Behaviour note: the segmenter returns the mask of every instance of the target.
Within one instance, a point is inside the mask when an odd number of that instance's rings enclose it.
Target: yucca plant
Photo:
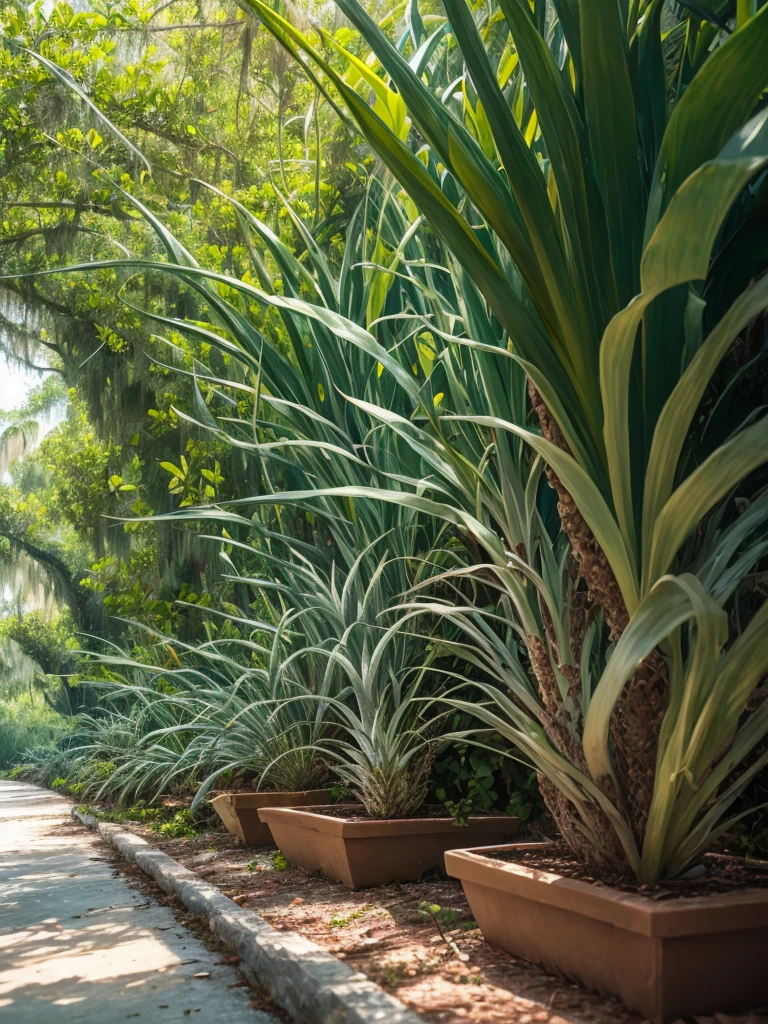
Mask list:
[[[676,24],[659,0],[622,5],[613,0],[568,4],[502,0],[492,21],[516,60],[515,87],[522,102],[511,105],[509,65],[489,43],[485,8],[475,11],[462,0],[445,0],[446,26],[464,61],[462,89],[467,100],[457,114],[430,82],[429,61],[408,57],[426,38],[398,49],[356,0],[338,1],[379,62],[364,64],[320,31],[328,56],[261,0],[246,1],[267,28],[344,103],[369,142],[473,281],[510,341],[501,343],[525,369],[540,433],[503,410],[470,418],[475,424],[525,439],[546,461],[587,603],[602,612],[615,650],[592,686],[574,652],[583,650],[590,614],[563,624],[570,635],[547,638],[555,665],[572,680],[566,695],[537,671],[536,683],[570,729],[569,747],[559,742],[560,771],[544,770],[565,799],[549,801],[567,841],[584,859],[649,879],[682,870],[712,836],[712,829],[764,756],[731,777],[768,729],[768,707],[763,701],[744,724],[739,720],[768,663],[768,650],[759,641],[768,610],[751,602],[749,623],[729,621],[729,609],[745,602],[743,581],[760,555],[766,507],[756,496],[755,472],[767,460],[768,419],[729,403],[733,344],[766,307],[765,255],[759,242],[768,156],[768,116],[759,103],[767,82],[768,9],[740,9],[734,32],[701,11]],[[720,530],[709,532],[709,573],[702,573],[694,533],[714,514]],[[730,586],[718,586],[715,568],[740,555]],[[751,506],[745,523],[733,498],[738,492]],[[697,429],[703,407],[712,430]]]
[[[766,508],[753,472],[764,462],[766,419],[729,401],[741,367],[729,355],[734,340],[766,305],[759,230],[767,115],[756,110],[768,73],[760,56],[768,30],[765,8],[728,35],[696,19],[665,29],[660,2],[631,4],[626,16],[615,2],[546,5],[507,0],[485,25],[503,35],[502,45],[486,45],[464,0],[447,3],[450,33],[467,66],[458,116],[431,85],[430,58],[409,62],[353,0],[341,5],[376,53],[383,72],[362,67],[332,39],[324,40],[353,70],[346,78],[300,33],[258,0],[249,0],[261,19],[297,56],[303,52],[341,97],[371,143],[451,252],[459,328],[432,331],[452,354],[433,362],[426,385],[409,368],[400,348],[381,344],[375,319],[363,330],[317,282],[279,295],[199,269],[157,223],[173,265],[118,261],[112,265],[169,272],[198,288],[220,328],[173,324],[239,355],[269,390],[290,386],[290,402],[310,417],[351,365],[368,367],[363,393],[339,385],[335,425],[353,408],[371,418],[391,462],[386,486],[370,486],[379,464],[367,458],[364,478],[280,493],[284,503],[325,503],[344,519],[371,498],[450,522],[477,546],[507,593],[507,616],[528,655],[502,718],[482,704],[476,713],[515,739],[549,782],[544,791],[566,841],[587,862],[650,879],[679,872],[710,841],[741,786],[765,761],[764,754],[736,772],[768,730],[768,707],[763,699],[743,722],[742,715],[768,661],[760,633],[768,613],[747,588],[749,572],[761,556]],[[322,345],[303,346],[297,333],[291,358],[280,364],[247,319],[250,302],[274,304],[298,331],[319,331]],[[521,440],[544,459],[557,492],[567,551],[550,530],[539,485],[541,467],[520,451]],[[539,430],[530,430],[509,370],[515,363],[525,371]],[[449,397],[428,385],[459,365]],[[377,362],[393,398],[369,390]],[[454,623],[479,625],[473,608],[453,614]],[[353,87],[359,81],[375,93],[374,110]],[[210,285],[228,285],[242,305],[222,298]],[[504,673],[518,655],[505,638]],[[472,352],[470,361],[453,358],[451,347]],[[273,505],[279,496],[265,493],[253,501]],[[396,469],[408,452],[407,473]]]
[[[176,651],[177,666],[150,666],[118,654],[101,657],[100,664],[111,672],[112,682],[100,684],[105,705],[119,705],[106,729],[121,725],[122,743],[106,742],[105,723],[97,719],[89,723],[88,742],[71,755],[106,757],[115,767],[96,795],[111,794],[123,802],[141,796],[153,797],[178,789],[194,792],[193,811],[222,776],[247,777],[256,788],[296,791],[317,788],[327,781],[328,768],[314,747],[327,731],[324,706],[313,699],[324,691],[315,689],[308,671],[298,680],[286,678],[280,670],[293,615],[287,614],[276,629],[271,647],[265,648],[250,636],[189,646],[158,635],[164,645]],[[294,695],[294,700],[281,708],[286,692]],[[253,621],[253,631],[264,629],[263,624]],[[255,653],[257,665],[248,665]]]
[[[440,714],[428,714],[423,699],[433,693],[427,638],[402,631],[391,613],[394,600],[388,575],[387,537],[372,546],[385,552],[376,558],[377,552],[366,547],[347,571],[338,566],[328,580],[308,567],[305,582],[308,588],[306,609],[297,616],[296,627],[308,626],[307,642],[282,661],[279,673],[287,679],[304,677],[308,658],[313,664],[324,663],[323,685],[314,697],[323,707],[326,719],[336,726],[314,741],[311,750],[325,759],[337,779],[361,804],[367,816],[374,818],[405,818],[422,805],[427,794],[429,771],[439,738],[437,726]],[[295,684],[282,687],[287,699],[278,703],[277,714],[314,699],[300,697]]]
[[[97,684],[113,712],[101,718],[80,722],[86,737],[69,752],[70,776],[84,781],[96,760],[108,760],[113,770],[99,785],[89,780],[89,795],[117,797],[121,802],[194,787],[193,811],[221,776],[246,773],[256,789],[314,790],[328,781],[329,771],[357,797],[370,817],[402,818],[424,803],[440,713],[428,715],[422,699],[434,690],[428,688],[430,669],[426,638],[389,627],[382,619],[394,604],[386,554],[376,560],[365,548],[348,571],[335,565],[328,576],[295,551],[294,561],[271,559],[273,578],[265,581],[237,576],[238,581],[281,593],[291,607],[282,617],[267,649],[254,638],[274,629],[243,614],[235,618],[241,628],[249,627],[245,637],[213,640],[193,646],[153,633],[155,641],[176,652],[176,666],[148,666],[121,654],[103,655],[97,661],[113,678]]]
[[[270,579],[260,580],[238,575],[237,582],[263,588],[274,601],[276,591],[290,605],[271,650],[269,665],[270,689],[247,704],[232,686],[226,700],[215,701],[211,687],[191,678],[187,701],[200,708],[193,721],[200,740],[191,744],[184,761],[196,760],[204,750],[208,764],[214,754],[218,764],[196,793],[195,807],[222,772],[245,766],[257,771],[256,786],[272,788],[280,778],[288,790],[315,788],[330,775],[359,800],[369,817],[394,818],[406,816],[424,802],[441,713],[428,714],[422,699],[435,693],[427,652],[428,638],[403,634],[392,613],[406,586],[431,572],[432,561],[419,556],[391,558],[388,549],[390,538],[385,535],[363,549],[348,569],[339,560],[324,570],[288,538],[283,539],[284,556],[269,555]],[[233,670],[243,659],[236,643],[215,640],[190,652],[197,661],[215,655],[220,660],[224,647]],[[401,522],[398,548],[419,540],[419,524]],[[315,774],[300,779],[295,769],[304,764]]]
[[[307,242],[307,265],[297,260],[263,223],[234,203],[250,246],[261,245],[281,275],[283,296],[272,295],[248,283],[199,269],[163,226],[138,204],[165,244],[169,262],[113,261],[113,267],[173,274],[196,289],[211,311],[212,324],[180,322],[155,313],[153,319],[217,346],[250,370],[254,385],[215,379],[201,366],[196,377],[208,387],[227,385],[253,397],[254,417],[213,419],[197,393],[197,416],[178,414],[260,462],[267,491],[221,508],[185,509],[165,519],[193,519],[218,531],[199,535],[232,550],[225,579],[261,592],[272,605],[290,607],[290,631],[300,638],[295,649],[270,658],[270,691],[253,686],[266,670],[241,668],[234,641],[215,641],[188,651],[182,668],[144,668],[121,657],[105,659],[107,666],[143,673],[146,683],[110,688],[135,698],[137,709],[158,699],[149,677],[162,677],[175,691],[161,698],[171,721],[141,733],[110,779],[110,788],[156,778],[160,789],[180,780],[207,776],[195,801],[225,772],[245,767],[267,785],[301,755],[311,766],[326,761],[374,817],[403,817],[423,802],[436,738],[434,720],[424,720],[421,696],[431,695],[423,638],[401,636],[385,618],[413,585],[436,568],[455,565],[462,542],[446,537],[445,523],[412,501],[399,502],[402,484],[418,483],[424,473],[422,456],[393,431],[371,430],[369,407],[386,409],[406,424],[416,404],[432,410],[446,395],[435,390],[442,376],[433,372],[439,344],[423,326],[452,328],[456,298],[450,282],[440,287],[403,209],[374,183],[350,227],[344,263],[335,277],[318,245],[297,219]],[[293,522],[283,513],[271,522],[241,516],[233,504],[310,509],[334,549],[330,556],[291,536]],[[278,308],[285,333],[277,340],[255,329],[253,310],[267,304]],[[234,563],[243,551],[264,566],[266,579],[239,572]],[[326,668],[318,689],[307,688],[306,668],[325,659]],[[342,316],[341,312],[379,326],[386,346]],[[392,502],[375,501],[372,480],[392,488]],[[265,286],[274,287],[266,261],[254,260]],[[318,721],[336,723],[333,738],[319,735]],[[231,618],[241,627],[256,628],[245,613]],[[217,678],[224,662],[230,675],[226,685]],[[376,224],[376,243],[369,248],[370,222]],[[370,353],[386,359],[390,370],[370,359]],[[290,489],[269,493],[276,479]],[[377,259],[389,262],[383,276]],[[348,347],[351,330],[358,350]],[[299,297],[310,293],[318,306]]]
[[[193,811],[223,776],[245,779],[253,788],[291,791],[317,788],[328,780],[328,766],[316,746],[330,731],[323,699],[332,696],[323,661],[304,656],[300,676],[292,670],[294,648],[327,642],[327,631],[312,632],[313,618],[296,625],[314,596],[305,592],[299,555],[295,564],[282,560],[287,570],[266,580],[250,579],[269,621],[257,620],[251,611],[218,611],[218,617],[237,623],[237,631],[218,633],[207,641],[191,645],[133,622],[134,628],[146,634],[148,644],[164,655],[163,665],[140,661],[117,649],[94,658],[100,677],[80,682],[100,693],[101,716],[80,718],[78,736],[68,753],[70,774],[85,784],[89,796],[114,798],[123,803],[176,791],[194,794]],[[112,766],[108,776],[88,778],[92,765],[107,761]]]
[[[158,796],[178,790],[189,789],[194,780],[182,763],[192,731],[179,729],[181,718],[177,709],[169,705],[166,694],[153,688],[151,679],[138,674],[132,679],[127,675],[110,686],[99,684],[102,713],[95,715],[81,714],[70,745],[62,754],[59,775],[67,779],[68,784],[82,799],[114,801],[121,805],[141,800],[154,801]],[[164,730],[171,734],[167,742],[152,744],[147,737]]]
[[[463,565],[464,545],[435,549],[446,521],[457,527],[464,541],[478,533],[494,546],[497,567],[527,609],[526,621],[543,644],[544,629],[536,601],[506,568],[505,547],[483,523],[504,523],[510,548],[523,544],[533,553],[544,541],[543,572],[558,595],[562,587],[562,573],[535,502],[542,466],[516,446],[520,472],[502,487],[490,463],[488,437],[473,424],[456,423],[450,448],[442,442],[434,408],[489,409],[485,383],[471,351],[450,344],[469,322],[491,348],[500,339],[473,286],[460,272],[439,283],[400,203],[385,195],[379,206],[376,183],[348,232],[345,261],[337,282],[323,263],[325,309],[296,303],[290,327],[300,324],[322,380],[328,364],[339,367],[333,403],[328,401],[321,382],[315,391],[300,377],[303,390],[288,402],[281,373],[274,372],[253,400],[272,409],[272,418],[207,424],[222,437],[278,468],[265,470],[266,482],[291,465],[290,477],[305,488],[250,496],[242,505],[308,506],[327,520],[328,530],[343,556],[336,568],[338,582],[328,583],[305,562],[298,573],[295,555],[288,563],[270,553],[270,572],[292,573],[292,597],[306,589],[307,607],[300,617],[316,633],[321,622],[330,640],[291,657],[327,655],[329,672],[347,684],[338,698],[325,698],[342,732],[321,745],[332,767],[373,817],[399,817],[412,812],[424,799],[436,738],[434,718],[424,720],[420,700],[432,698],[438,673],[424,656],[426,639],[447,652],[441,637],[401,636],[399,628],[387,629],[386,614],[410,588],[427,585],[436,570]],[[520,368],[502,355],[494,364],[492,388],[525,415],[525,378]],[[264,241],[290,283],[307,277],[304,268],[242,209],[243,221]],[[245,527],[249,521],[220,508],[183,514]],[[364,259],[372,210],[376,221],[375,249],[387,267]],[[220,278],[233,289],[262,302],[275,301],[232,279]],[[336,309],[366,320],[379,339],[335,315]],[[260,355],[262,368],[278,355],[264,338]],[[363,542],[366,546],[347,570],[343,564]],[[419,491],[449,498],[450,504],[422,496]],[[317,261],[317,250],[309,246],[311,263]],[[512,450],[503,449],[513,467]],[[340,387],[341,367],[347,384]]]

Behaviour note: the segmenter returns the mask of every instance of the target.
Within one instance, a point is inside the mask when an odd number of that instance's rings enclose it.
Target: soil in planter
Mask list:
[[[664,880],[651,884],[641,884],[631,878],[592,875],[564,846],[542,851],[499,851],[487,854],[490,858],[521,864],[532,869],[555,873],[567,878],[608,886],[625,892],[644,896],[658,901],[678,898],[707,896],[712,894],[733,892],[751,888],[768,888],[768,861],[750,861],[729,854],[709,853],[702,858],[703,873],[697,873],[696,877]]]

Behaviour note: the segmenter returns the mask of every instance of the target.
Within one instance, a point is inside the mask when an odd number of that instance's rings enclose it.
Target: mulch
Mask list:
[[[672,880],[662,880],[649,884],[642,884],[631,878],[620,877],[596,879],[564,846],[540,851],[499,851],[487,855],[494,859],[521,864],[531,869],[554,873],[568,878],[599,885],[604,884],[628,893],[640,895],[659,901],[677,898],[690,898],[757,888],[768,888],[768,861],[748,861],[741,857],[723,853],[707,853],[685,876]]]

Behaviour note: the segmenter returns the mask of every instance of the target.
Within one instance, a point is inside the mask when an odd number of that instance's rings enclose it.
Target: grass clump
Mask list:
[[[290,864],[280,850],[277,850],[272,856],[272,862],[275,870],[280,871],[286,870]]]
[[[7,773],[23,767],[29,759],[29,752],[50,748],[52,751],[71,729],[71,723],[47,704],[39,693],[25,694],[6,699],[0,699],[0,772]],[[14,778],[23,777],[23,772],[15,771]]]

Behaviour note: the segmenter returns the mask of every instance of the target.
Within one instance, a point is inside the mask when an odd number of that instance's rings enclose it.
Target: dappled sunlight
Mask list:
[[[77,1006],[77,1015],[70,1019],[107,1022],[135,1011],[150,1021],[163,1018],[160,1011],[174,1009],[174,1015],[179,1012],[177,1005],[199,1011],[201,999],[206,995],[202,983],[197,981],[197,992],[190,991],[189,978],[179,974],[170,978],[166,975],[158,976],[156,971],[150,969],[128,976],[134,979],[129,993],[124,974],[116,965],[102,977],[84,977],[80,970],[90,968],[90,962],[74,963],[71,972],[58,977],[47,976],[31,978],[20,976],[15,984],[1,995],[0,1006],[16,1007],[20,1020],[38,1021],[47,1006],[64,1009]],[[150,991],[142,993],[140,1001],[135,990],[136,984],[145,986]],[[200,1018],[199,1012],[194,1015],[196,1020]]]
[[[0,940],[0,953],[5,953],[4,960],[6,969],[11,969],[22,961],[27,968],[35,964],[50,964],[57,959],[69,960],[73,955],[80,956],[97,950],[113,950],[135,940],[135,925],[129,920],[98,925],[89,925],[79,929],[64,928],[61,924],[55,930],[44,927],[21,930],[9,937]],[[131,915],[131,908],[123,908],[122,916]],[[129,951],[121,950],[120,956]]]
[[[334,1015],[311,985],[308,1014],[295,992],[322,962],[341,981],[328,998],[367,984],[383,1024],[395,997],[440,1024],[607,1024],[655,1023],[768,1005],[768,180],[768,0],[0,0],[0,351],[9,371],[0,384],[0,779],[0,842],[9,857],[0,872],[0,992],[15,1005],[128,1007],[215,987],[188,952],[197,914],[243,959],[253,934],[278,930],[276,961],[259,945],[269,996],[298,1020]],[[79,825],[100,834],[118,859],[84,857]],[[142,903],[146,874],[170,895]],[[178,899],[191,913],[173,925],[168,910]]]
[[[244,1024],[252,1019],[247,992],[231,988],[238,980],[231,968],[221,965],[197,938],[176,921],[171,910],[127,883],[103,856],[95,840],[77,832],[56,830],[57,819],[24,817],[16,820],[11,812],[15,804],[7,784],[0,782],[0,1006],[13,1024],[38,1024],[46,1018],[103,1024],[135,1014],[151,1024],[164,1018],[179,1020],[193,1014],[200,1024],[217,1022],[221,1007],[226,1007],[227,1024]],[[31,787],[15,788],[21,802],[45,804],[48,795]],[[54,810],[61,801],[49,799]]]

